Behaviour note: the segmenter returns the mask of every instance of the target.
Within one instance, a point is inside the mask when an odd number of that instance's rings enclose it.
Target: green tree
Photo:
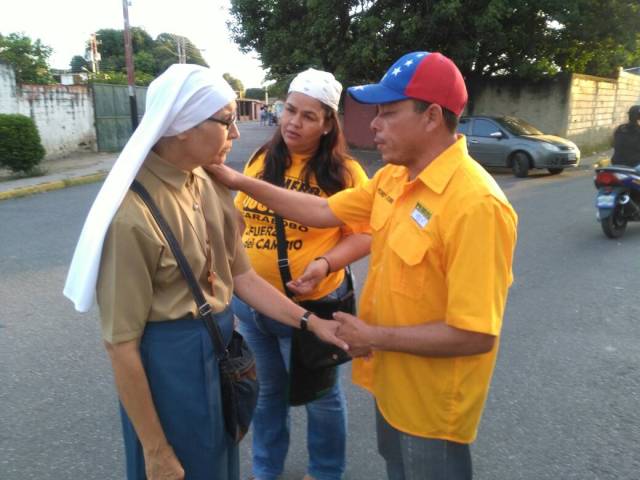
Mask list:
[[[286,96],[290,82],[294,79],[295,74],[285,76],[281,79],[269,85],[267,88],[269,94],[269,98],[273,99],[277,98],[284,99]]]
[[[156,38],[153,50],[153,54],[156,59],[157,65],[156,75],[162,73],[172,64],[179,62],[179,51],[184,45],[185,53],[186,63],[195,64],[203,66],[209,66],[203,58],[200,51],[188,38],[173,34],[167,33],[161,33]]]
[[[29,37],[21,33],[11,33],[6,36],[0,35],[0,59],[11,65],[14,69],[17,83],[31,83],[40,84],[53,83],[53,78],[50,73],[48,60],[52,52],[51,48],[45,45],[38,39],[34,41]]]
[[[177,48],[178,42],[185,48],[185,61],[189,63],[207,66],[200,52],[188,38],[168,33],[163,33],[157,36],[155,40],[143,29],[139,27],[131,27],[133,57],[136,83],[140,85],[146,85],[154,78],[166,70],[170,65],[179,61]],[[113,83],[127,83],[126,76],[126,65],[124,47],[124,31],[116,29],[101,29],[96,32],[98,40],[98,50],[101,56],[100,70],[102,74],[95,76],[94,81]]]
[[[263,100],[265,99],[265,89],[263,88],[259,88],[256,87],[252,88],[247,88],[245,91],[244,97],[248,99]]]
[[[153,74],[157,72],[157,60],[151,52],[147,51],[140,51],[135,53],[133,57],[134,62],[135,72],[147,73],[148,74]]]
[[[123,30],[109,29],[99,29],[96,33],[98,44],[98,50],[101,56],[100,69],[102,71],[111,72],[126,71],[124,51],[124,39]]]
[[[640,65],[640,3],[636,0],[568,0],[556,19],[559,24],[557,63],[569,71],[606,76],[614,74],[619,66],[628,67]]]
[[[238,79],[232,76],[228,73],[224,73],[223,78],[229,83],[233,90],[240,93],[241,95],[244,94],[244,87],[241,81]]]
[[[498,75],[537,78],[563,71],[609,76],[618,66],[639,58],[640,4],[637,0],[440,0],[425,2],[390,0],[309,0],[305,1],[231,0],[231,29],[234,40],[245,51],[256,50],[271,78],[279,81],[308,67],[314,67],[331,71],[342,81],[349,84],[379,80],[381,73],[396,59],[404,53],[417,50],[440,51],[453,58],[465,76],[470,79]]]
[[[98,50],[101,56],[100,70],[113,72],[122,71],[126,72],[126,66],[124,44],[124,31],[116,29],[101,29],[96,32],[98,43]],[[135,56],[143,52],[147,52],[151,54],[155,43],[151,36],[143,29],[139,27],[133,27],[130,29],[134,59],[134,66],[139,67],[135,63]],[[143,60],[141,64],[141,71],[145,73],[155,74],[155,65]],[[145,69],[150,67],[150,71]]]

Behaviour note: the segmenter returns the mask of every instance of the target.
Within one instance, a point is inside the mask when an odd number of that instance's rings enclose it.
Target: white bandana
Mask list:
[[[310,68],[309,69],[297,75],[291,83],[288,92],[300,92],[318,100],[328,106],[337,112],[342,88],[341,82],[340,84],[331,73]]]
[[[105,235],[116,212],[150,150],[161,137],[174,136],[195,126],[211,116],[236,98],[234,91],[222,77],[208,68],[189,64],[174,64],[150,84],[147,94],[146,109],[143,119],[125,146],[102,186],[89,212],[76,247],[63,292],[75,305],[76,311],[87,312],[92,305]]]

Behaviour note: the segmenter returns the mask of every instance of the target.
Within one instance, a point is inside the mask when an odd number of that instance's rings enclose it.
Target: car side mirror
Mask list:
[[[499,131],[498,131],[491,133],[489,136],[492,138],[500,139],[504,138],[504,136],[503,132]]]

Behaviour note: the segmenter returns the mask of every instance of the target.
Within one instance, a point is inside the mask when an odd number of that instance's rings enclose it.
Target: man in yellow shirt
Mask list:
[[[337,334],[348,343],[354,355],[372,351],[372,355],[353,362],[353,380],[375,396],[379,452],[386,459],[388,476],[392,480],[407,478],[465,480],[473,478],[469,445],[475,439],[495,363],[508,288],[512,281],[512,264],[518,218],[497,183],[468,154],[464,137],[456,134],[457,121],[468,99],[464,79],[453,62],[439,53],[411,52],[397,60],[377,84],[349,88],[349,92],[357,102],[377,104],[377,114],[371,123],[376,145],[386,165],[367,183],[323,199],[290,191],[286,192],[221,167],[214,170],[227,186],[242,190],[285,217],[319,228],[345,224],[357,230],[367,225],[373,231],[369,271],[360,302],[361,319],[345,314],[335,314],[342,325]]]

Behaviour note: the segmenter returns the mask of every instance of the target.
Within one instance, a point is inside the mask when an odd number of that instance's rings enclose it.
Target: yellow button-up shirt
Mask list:
[[[512,281],[512,261],[516,238],[517,216],[494,179],[468,155],[464,136],[429,164],[414,180],[409,181],[406,167],[392,165],[384,167],[364,186],[340,192],[329,199],[330,208],[337,217],[354,228],[367,223],[373,230],[369,272],[360,303],[360,315],[367,323],[389,327],[411,326],[442,321],[455,328],[499,336],[508,288]],[[475,439],[497,354],[498,341],[491,352],[480,355],[439,358],[376,350],[371,360],[355,359],[353,366],[353,381],[373,393],[383,416],[395,428],[413,435],[470,443]]]
[[[97,299],[100,311],[103,338],[111,343],[118,343],[141,337],[147,322],[178,319],[190,314],[196,314],[196,304],[174,256],[149,210],[136,193],[128,191],[110,226],[105,239],[97,285]],[[215,312],[222,311],[229,303],[233,290],[233,277],[252,268],[241,244],[232,197],[227,188],[211,180],[204,170],[197,168],[192,172],[183,172],[151,151],[137,177],[149,192],[175,235],[208,301]]]

